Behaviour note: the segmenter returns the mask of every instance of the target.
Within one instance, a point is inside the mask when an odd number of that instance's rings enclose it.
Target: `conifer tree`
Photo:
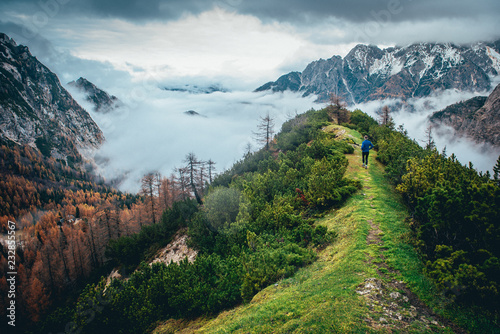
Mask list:
[[[208,165],[208,169],[209,183],[211,184],[213,180],[213,174],[216,169],[215,166],[215,162],[210,159],[209,159],[207,163]]]
[[[432,126],[430,125],[426,128],[425,135],[425,149],[431,151],[436,147],[435,144],[435,142],[432,136]]]
[[[494,167],[493,168],[493,178],[497,186],[500,186],[500,156],[499,156]]]

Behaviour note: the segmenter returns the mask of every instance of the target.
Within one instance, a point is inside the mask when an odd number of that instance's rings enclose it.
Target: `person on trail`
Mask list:
[[[362,160],[363,164],[362,167],[367,168],[368,168],[368,158],[370,149],[374,148],[374,147],[370,140],[368,140],[368,136],[365,135],[364,138],[365,139],[362,143],[361,147],[362,155]]]

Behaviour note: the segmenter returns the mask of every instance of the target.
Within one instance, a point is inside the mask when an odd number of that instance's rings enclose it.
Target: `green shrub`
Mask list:
[[[312,262],[315,258],[315,254],[311,251],[303,248],[293,243],[281,239],[270,244],[269,242],[260,244],[256,250],[250,254],[246,254],[243,258],[244,277],[241,287],[241,295],[244,301],[250,301],[255,294],[265,287],[279,280],[291,276],[300,267]]]
[[[475,304],[492,309],[498,308],[500,279],[498,261],[500,253],[500,188],[493,181],[477,172],[472,165],[464,166],[456,160],[455,156],[446,157],[435,150],[422,148],[415,142],[409,139],[404,130],[394,131],[386,128],[378,132],[378,159],[386,165],[387,177],[397,185],[396,189],[402,194],[414,218],[411,226],[415,233],[415,243],[426,260],[426,271],[447,294],[456,298],[457,302]]]

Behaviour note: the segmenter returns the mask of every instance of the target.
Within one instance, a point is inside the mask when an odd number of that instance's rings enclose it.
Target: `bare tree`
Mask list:
[[[178,186],[180,191],[180,198],[184,200],[187,196],[187,189],[189,186],[189,181],[187,177],[188,172],[187,168],[183,167],[181,168],[176,168],[176,173],[177,171],[178,175],[175,182]]]
[[[145,202],[150,210],[151,210],[150,215],[153,224],[157,223],[156,222],[156,198],[158,194],[157,191],[157,173],[147,173],[142,179],[141,182],[141,193],[145,198]]]
[[[197,173],[200,162],[197,158],[194,153],[189,153],[184,160],[187,164],[186,168],[187,168],[188,175],[189,179],[189,184],[194,195],[196,199],[199,204],[202,204],[201,198],[196,188],[195,180],[195,176]]]
[[[260,122],[257,127],[258,129],[254,134],[256,140],[260,142],[265,144],[265,149],[269,151],[270,144],[273,138],[274,134],[274,119],[270,117],[269,113],[264,117],[260,117]]]
[[[432,136],[432,125],[430,125],[426,128],[425,135],[425,149],[428,150],[433,150],[436,146],[435,147],[435,142]]]
[[[200,161],[199,164],[197,179],[197,182],[201,190],[201,194],[204,194],[206,180],[208,176],[207,166],[207,162],[203,161]]]
[[[159,216],[160,218],[163,211],[165,209],[161,207],[161,201],[162,187],[161,189],[162,183],[162,177],[160,172],[156,172],[155,175],[155,185],[157,189],[156,192],[157,192],[158,200],[157,210],[159,214]]]
[[[350,122],[350,112],[346,108],[346,103],[344,102],[342,97],[336,94],[331,93],[329,99],[329,104],[327,107],[330,119],[337,122],[337,124],[346,123]]]
[[[389,107],[388,106],[384,106],[381,110],[382,111],[378,112],[380,120],[380,124],[385,126],[392,127],[390,128],[394,127],[394,122],[391,116],[391,111]]]
[[[163,211],[170,207],[170,202],[172,197],[171,184],[170,180],[166,177],[162,177],[161,182],[159,184],[159,202],[162,203],[162,211]]]
[[[339,109],[342,109],[346,107],[346,104],[341,96],[335,93],[330,93],[329,99],[330,105],[335,107]]]
[[[207,163],[208,165],[208,169],[209,183],[211,184],[213,180],[213,173],[216,169],[215,166],[216,163],[210,159],[209,159]]]

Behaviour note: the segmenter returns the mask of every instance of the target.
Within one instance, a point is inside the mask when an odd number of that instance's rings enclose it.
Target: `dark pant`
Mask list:
[[[368,164],[368,160],[369,152],[362,152],[362,160],[363,164],[369,165]]]

